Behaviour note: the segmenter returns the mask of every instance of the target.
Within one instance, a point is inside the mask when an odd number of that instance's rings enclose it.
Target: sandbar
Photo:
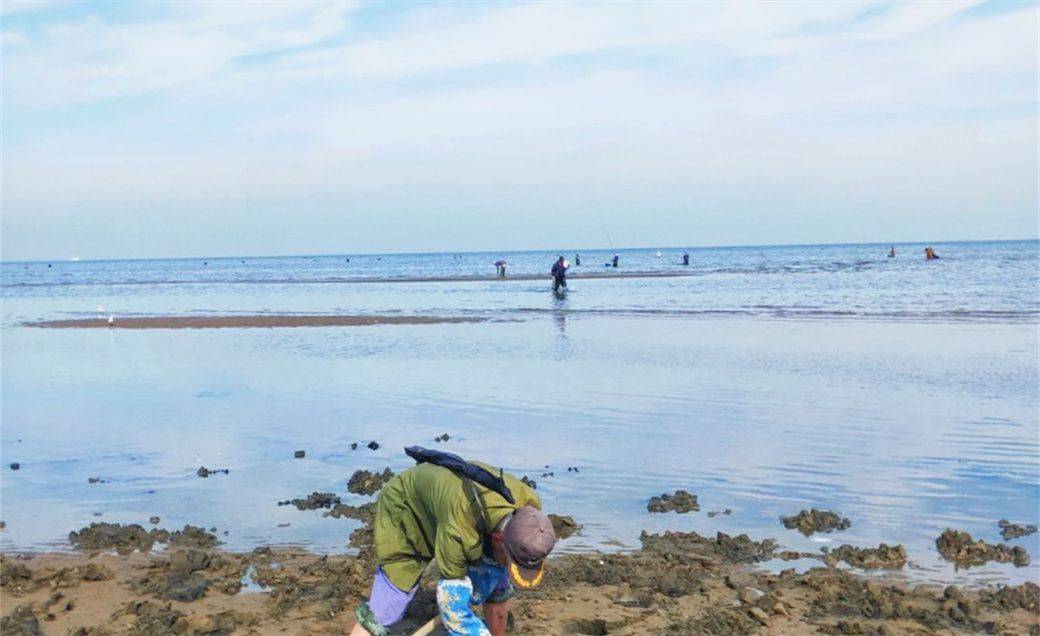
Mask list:
[[[51,320],[25,322],[22,326],[56,329],[75,329],[104,328],[127,329],[192,329],[325,327],[336,326],[351,327],[385,325],[415,325],[489,322],[488,317],[464,316],[380,315],[296,315],[234,315],[113,317],[111,324],[106,317]]]

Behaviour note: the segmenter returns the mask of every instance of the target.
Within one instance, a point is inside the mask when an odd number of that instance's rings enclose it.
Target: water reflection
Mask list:
[[[566,294],[554,294],[552,309],[552,315],[553,323],[560,338],[566,339],[567,305],[567,299]]]
[[[551,315],[522,322],[358,328],[127,332],[8,329],[3,340],[4,462],[20,461],[22,470],[2,472],[5,531],[0,537],[2,549],[59,546],[68,532],[96,520],[138,522],[159,514],[167,525],[200,524],[226,530],[228,547],[245,550],[264,543],[290,543],[343,552],[351,525],[275,504],[317,490],[345,494],[345,479],[357,468],[407,467],[401,448],[449,432],[448,449],[535,477],[548,508],[574,515],[587,529],[563,549],[603,549],[605,540],[636,546],[641,529],[742,532],[775,537],[791,549],[816,550],[818,545],[778,526],[777,517],[813,506],[835,509],[854,521],[851,530],[825,538],[857,545],[903,542],[920,572],[951,580],[977,578],[1036,579],[1037,567],[994,566],[957,572],[936,557],[933,541],[947,525],[998,542],[997,519],[1038,523],[1037,371],[1035,329],[1027,325],[940,325],[570,316],[566,300],[550,301]],[[732,508],[732,516],[646,514],[646,498],[679,487],[698,493],[704,510]],[[194,473],[200,465],[230,469],[230,473],[200,480]],[[1017,540],[1037,559],[1036,535]],[[375,439],[382,445],[375,451],[349,445]],[[305,459],[293,459],[296,448],[308,451]]]

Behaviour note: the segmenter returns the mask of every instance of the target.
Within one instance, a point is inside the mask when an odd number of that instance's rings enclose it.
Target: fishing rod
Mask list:
[[[610,235],[604,223],[601,222],[601,226],[608,240],[608,243],[612,251],[616,251]]]

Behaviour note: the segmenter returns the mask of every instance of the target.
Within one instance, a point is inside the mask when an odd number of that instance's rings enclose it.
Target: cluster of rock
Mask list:
[[[351,476],[348,482],[348,491],[354,494],[370,496],[374,494],[388,481],[396,474],[388,468],[385,468],[383,472],[374,472],[366,470],[358,470]]]
[[[1001,519],[997,524],[1001,529],[1001,536],[1006,541],[1030,535],[1037,532],[1037,525],[1031,524],[1020,524],[1012,523],[1005,519]]]
[[[782,524],[786,529],[796,529],[805,536],[809,536],[816,532],[829,533],[833,531],[847,530],[851,525],[851,520],[840,516],[833,511],[814,509],[808,510],[803,510],[796,515],[779,517]]]
[[[663,513],[667,512],[686,513],[700,510],[697,496],[685,490],[677,490],[672,494],[664,493],[659,496],[652,497],[647,504],[647,510],[652,513]]]
[[[968,567],[980,565],[993,561],[998,562],[1010,562],[1019,568],[1030,564],[1030,558],[1024,547],[989,544],[982,540],[974,540],[969,533],[947,528],[936,541],[937,550],[943,558],[954,563],[960,567]]]
[[[163,529],[146,530],[138,524],[93,523],[88,527],[69,533],[69,541],[77,548],[83,550],[104,550],[113,549],[122,554],[127,554],[136,550],[142,552],[149,552],[155,543],[168,544],[174,546],[209,548],[216,546],[218,542],[214,528],[210,531],[186,524],[182,530],[170,531]]]

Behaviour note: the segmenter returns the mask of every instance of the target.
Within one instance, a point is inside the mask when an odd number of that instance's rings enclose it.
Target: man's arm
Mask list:
[[[491,632],[480,618],[474,614],[471,605],[473,601],[473,587],[469,577],[457,579],[442,579],[438,580],[436,597],[442,622],[448,633],[454,636],[491,636]]]
[[[484,618],[488,628],[492,636],[504,636],[506,632],[507,623],[509,611],[509,605],[508,601],[498,602],[489,602],[484,603]]]

